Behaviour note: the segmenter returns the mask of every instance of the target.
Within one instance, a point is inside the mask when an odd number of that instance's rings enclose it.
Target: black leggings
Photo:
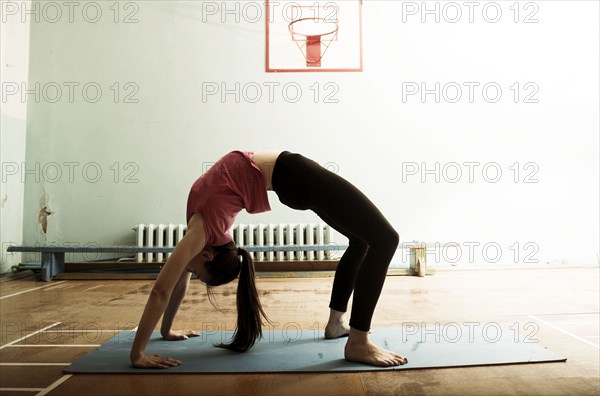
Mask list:
[[[384,283],[389,264],[399,243],[399,237],[397,233],[373,203],[360,191],[346,180],[309,159],[301,155],[284,151],[277,159],[274,167],[272,181],[273,189],[278,195],[280,202],[291,208],[301,210],[311,209],[324,221],[349,239],[349,246],[340,260],[335,275],[329,308],[345,313],[350,296],[354,290],[353,304],[349,325],[357,330],[366,331],[370,329],[372,317]]]

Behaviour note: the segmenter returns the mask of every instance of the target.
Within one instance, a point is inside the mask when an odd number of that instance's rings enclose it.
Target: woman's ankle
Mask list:
[[[358,330],[350,326],[350,330],[348,339],[348,343],[355,342],[359,342],[361,343],[368,342],[368,336],[369,332],[368,331],[364,331]]]
[[[328,324],[341,323],[343,323],[343,315],[346,313],[332,309],[330,309],[330,313],[328,321]]]

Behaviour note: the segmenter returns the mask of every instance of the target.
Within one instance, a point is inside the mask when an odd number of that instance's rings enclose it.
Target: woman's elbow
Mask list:
[[[155,284],[151,291],[150,298],[154,299],[154,300],[162,302],[163,301],[168,301],[169,298],[172,291],[162,286],[157,283],[158,284]]]

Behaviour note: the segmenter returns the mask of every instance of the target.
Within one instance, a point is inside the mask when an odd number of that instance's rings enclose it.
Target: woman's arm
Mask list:
[[[171,331],[172,324],[180,306],[188,290],[190,279],[192,274],[188,272],[184,272],[181,276],[172,294],[163,316],[161,327],[161,333],[164,339],[169,340],[184,340],[191,336],[200,336],[199,332],[191,330],[175,331]]]
[[[164,313],[174,288],[180,278],[185,271],[188,263],[204,248],[205,242],[204,224],[200,215],[194,214],[188,226],[188,230],[184,238],[180,241],[162,269],[155,283],[143,312],[130,354],[131,362],[134,367],[144,368],[154,367],[165,368],[181,364],[179,360],[155,355],[145,355],[144,352],[149,339],[160,318]]]

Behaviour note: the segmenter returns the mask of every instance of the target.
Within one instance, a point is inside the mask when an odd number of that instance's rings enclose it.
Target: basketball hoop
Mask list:
[[[320,67],[322,58],[329,47],[332,41],[336,40],[339,27],[338,22],[329,20],[322,18],[303,18],[293,21],[287,26],[292,36],[292,40],[296,43],[306,60],[306,67]]]

